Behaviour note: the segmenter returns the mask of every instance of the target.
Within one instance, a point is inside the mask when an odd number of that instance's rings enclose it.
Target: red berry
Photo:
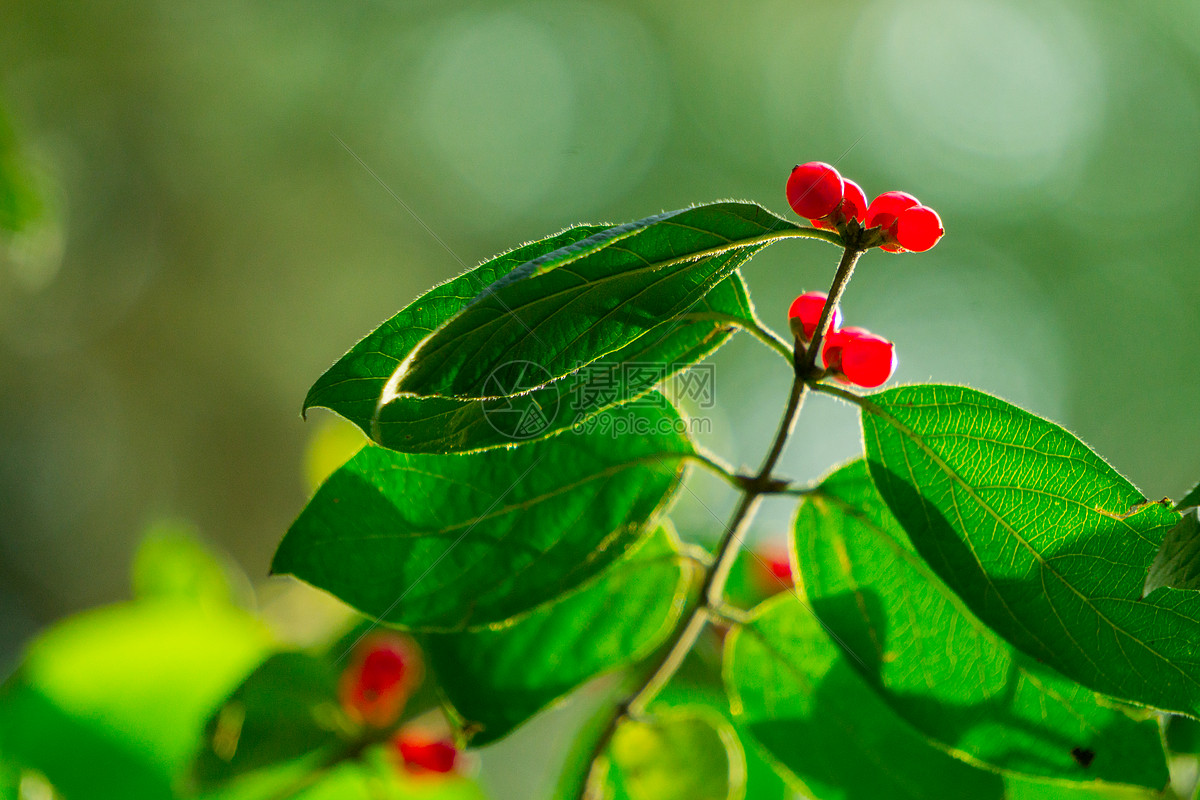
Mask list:
[[[825,366],[832,371],[840,372],[847,382],[866,388],[874,388],[883,384],[894,374],[897,364],[894,344],[886,339],[860,328],[845,328],[824,349]]]
[[[805,292],[793,301],[789,310],[789,321],[795,335],[805,341],[810,341],[814,336],[822,311],[828,299],[826,292]],[[842,319],[840,308],[834,308],[831,325],[831,332],[840,326]]]
[[[812,220],[812,224],[819,229],[835,230],[852,219],[857,219],[860,224],[864,222],[867,205],[865,195],[860,187],[854,182],[843,178],[843,195],[841,201],[829,214],[822,218]]]
[[[919,201],[913,196],[904,192],[896,191],[882,193],[872,201],[866,211],[866,227],[870,228],[877,227],[890,228],[896,220],[900,213],[909,208],[919,205]]]
[[[762,548],[759,553],[765,570],[770,577],[780,582],[787,583],[792,583],[792,573],[789,555],[785,546],[774,545]]]
[[[831,330],[824,340],[822,350],[822,356],[826,369],[835,372],[840,372],[845,343],[854,337],[870,333],[864,329],[857,327],[848,327],[837,331]]]
[[[843,179],[834,167],[822,162],[810,162],[795,167],[789,176],[786,186],[786,193],[789,204],[799,216],[811,219],[826,217],[839,205],[843,195]]]
[[[757,587],[764,595],[772,595],[790,587],[794,584],[789,555],[785,546],[776,543],[757,548],[754,554],[755,558],[755,565],[754,576]]]
[[[375,727],[387,727],[396,721],[409,695],[420,679],[421,661],[415,647],[406,639],[393,633],[375,633],[359,643],[350,663],[343,672],[339,684],[339,699],[348,716],[356,721]]]
[[[846,178],[844,182],[843,200],[838,212],[847,222],[851,219],[857,219],[859,223],[865,225],[866,213],[868,205],[865,194],[858,184]]]
[[[407,767],[414,772],[448,773],[454,769],[458,759],[458,750],[450,740],[428,740],[413,734],[406,734],[394,738],[395,747]]]
[[[408,671],[408,665],[405,657],[398,649],[391,646],[376,646],[367,653],[362,663],[359,680],[362,691],[367,694],[377,695],[391,690],[401,683]]]
[[[939,215],[932,209],[921,204],[902,211],[896,220],[895,237],[899,245],[906,250],[914,252],[924,252],[932,248],[945,233]]]

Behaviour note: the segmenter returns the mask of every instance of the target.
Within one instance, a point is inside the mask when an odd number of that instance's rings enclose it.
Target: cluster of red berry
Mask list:
[[[844,234],[852,221],[863,230],[878,229],[878,245],[887,252],[923,252],[932,248],[945,233],[939,215],[932,209],[923,205],[912,195],[898,191],[884,192],[868,204],[864,192],[855,182],[843,178],[834,167],[823,162],[810,162],[795,167],[788,178],[786,192],[789,204],[799,216],[810,219],[815,227],[839,231]]]
[[[859,327],[840,328],[842,317],[840,309],[834,308],[830,329],[823,340],[821,356],[826,370],[848,383],[866,388],[879,387],[895,373],[897,362],[894,343]],[[813,338],[828,296],[822,292],[807,292],[796,298],[789,309],[789,323],[800,346],[807,347]]]
[[[396,724],[410,696],[421,681],[422,663],[419,652],[410,641],[396,634],[380,632],[366,638],[356,646],[350,662],[341,675],[338,689],[341,706],[348,717],[356,723],[377,729],[386,729]],[[390,744],[406,768],[412,773],[447,773],[455,769],[459,752],[451,740],[433,738],[419,731],[404,729],[392,736]]]

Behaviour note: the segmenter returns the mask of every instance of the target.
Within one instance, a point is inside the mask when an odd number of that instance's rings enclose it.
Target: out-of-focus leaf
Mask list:
[[[608,750],[608,770],[605,779],[619,797],[635,800],[740,800],[744,797],[745,779],[744,758],[740,744],[731,726],[718,715],[701,708],[657,713],[643,721],[624,721],[618,725]]]
[[[384,745],[367,749],[359,761],[345,761],[326,771],[319,762],[300,760],[257,771],[215,791],[200,795],[200,800],[311,800],[485,800],[485,796],[475,781],[461,774],[410,774],[400,765],[392,749]]]
[[[682,553],[679,541],[667,527],[661,527],[636,550],[611,566],[585,589],[535,611],[509,626],[454,634],[431,634],[422,638],[426,653],[444,693],[453,705],[473,746],[481,746],[503,737],[542,708],[599,673],[634,662],[658,646],[673,627],[700,572],[700,567]]]
[[[1169,778],[1157,720],[1145,710],[1124,712],[1113,702],[1067,679],[1015,649],[979,621],[919,557],[872,484],[865,463],[859,459],[829,475],[799,509],[795,526],[795,549],[805,597],[860,674],[902,719],[943,747],[1000,770],[1078,781],[1104,780],[1162,789]]]
[[[336,697],[336,672],[328,661],[300,652],[282,652],[273,655],[261,664],[213,714],[205,728],[203,746],[193,771],[200,788],[211,788],[247,772],[307,755],[339,741],[339,712]]]
[[[309,440],[306,448],[304,462],[304,472],[305,482],[309,492],[315,492],[323,482],[343,464],[355,455],[368,441],[360,430],[342,418],[336,417],[327,417],[321,420]]]
[[[1172,714],[1167,720],[1165,731],[1167,747],[1172,753],[1200,755],[1200,721],[1187,717]]]
[[[1200,594],[1165,587],[1142,599],[1147,571],[1168,530],[1179,522],[1179,514],[1161,504],[1151,502],[1077,438],[1060,427],[989,395],[959,386],[917,385],[892,389],[861,400],[864,436],[872,479],[919,553],[980,619],[1019,648],[1089,688],[1133,702],[1191,714],[1200,713],[1200,619]]]
[[[292,574],[333,594],[371,616],[416,630],[445,632],[503,622],[574,589],[620,557],[642,535],[678,485],[683,459],[694,452],[689,439],[679,430],[687,425],[668,404],[634,405],[605,412],[612,424],[587,433],[567,433],[522,448],[443,456],[402,454],[376,447],[366,447],[323,485],[287,533],[274,558],[273,572]],[[635,435],[613,436],[618,428]]]
[[[745,777],[744,800],[789,800],[793,795],[786,782],[766,758],[760,746],[738,726],[732,716],[729,700],[722,681],[719,651],[710,644],[711,639],[701,639],[671,681],[659,693],[649,707],[650,714],[677,709],[701,707],[719,715],[732,727],[741,745],[745,762]]]
[[[259,624],[237,609],[201,607],[191,601],[163,601],[121,605],[87,612],[56,625],[34,642],[17,672],[0,688],[0,750],[21,766],[41,772],[66,797],[170,798],[200,746],[204,722],[213,709],[267,653],[268,637]]]
[[[156,523],[147,529],[134,557],[132,569],[132,583],[135,596],[141,598],[191,600],[202,604],[225,605],[233,603],[234,595],[227,567],[201,544],[194,529],[182,523],[164,521]]]

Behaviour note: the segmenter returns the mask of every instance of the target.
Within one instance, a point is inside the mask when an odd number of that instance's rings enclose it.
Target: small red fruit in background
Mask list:
[[[813,339],[822,311],[828,299],[827,293],[814,291],[802,294],[795,299],[789,309],[789,323],[794,335],[806,343]],[[834,308],[830,330],[834,331],[841,325],[842,315],[839,308]]]
[[[339,699],[344,710],[355,721],[374,727],[383,728],[395,723],[412,691],[420,681],[422,665],[418,649],[406,638],[390,632],[378,632],[366,637],[356,646],[350,662],[342,674],[339,683]]]
[[[823,162],[811,162],[794,167],[785,186],[788,203],[799,216],[815,220],[825,217],[835,210],[842,201],[844,188],[843,179],[834,167]]]
[[[849,327],[830,335],[823,349],[823,359],[827,369],[841,375],[849,383],[866,388],[875,388],[886,382],[895,372],[897,361],[894,344],[888,340],[861,328]]]
[[[400,734],[393,739],[394,746],[407,768],[413,773],[436,773],[443,774],[451,772],[457,763],[459,753],[452,741],[444,739],[438,740],[428,739],[416,734]]]
[[[921,205],[917,205],[902,211],[896,220],[894,234],[899,245],[906,250],[914,252],[924,252],[932,248],[945,233],[939,215],[931,208]]]
[[[761,593],[767,597],[791,588],[794,584],[789,554],[785,544],[771,543],[756,548],[752,553],[754,572],[754,581]]]

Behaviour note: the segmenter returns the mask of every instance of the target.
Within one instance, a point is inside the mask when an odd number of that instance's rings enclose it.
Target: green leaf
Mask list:
[[[635,662],[652,652],[671,631],[702,570],[695,560],[685,555],[675,534],[665,525],[652,534],[642,545],[611,566],[585,589],[535,611],[507,627],[452,634],[431,634],[423,638],[424,649],[446,697],[452,703],[473,748],[502,738],[545,706],[600,673]]]
[[[1112,703],[1022,654],[981,623],[918,555],[871,483],[866,464],[859,459],[831,474],[799,509],[795,526],[795,551],[805,597],[864,679],[901,718],[933,741],[970,761],[1003,770],[1078,781],[1104,780],[1162,789],[1170,779],[1156,719],[1144,711],[1134,720]]]
[[[323,374],[308,392],[303,408],[324,407],[336,412],[357,425],[369,434],[372,420],[385,385],[400,363],[426,336],[460,311],[488,286],[517,267],[535,258],[605,230],[606,226],[579,225],[565,230],[548,238],[526,244],[493,258],[468,272],[437,286],[386,321],[365,337]]]
[[[1191,507],[1200,506],[1200,483],[1196,484],[1175,506],[1176,510],[1182,510]]]
[[[492,387],[497,396],[483,399],[401,394],[381,409],[375,432],[381,445],[404,452],[465,452],[532,441],[583,423],[602,411],[641,396],[691,364],[702,359],[730,338],[736,327],[758,326],[742,280],[736,272],[699,300],[687,313],[660,324],[623,348],[566,376],[554,380],[541,365],[524,361],[509,383]]]
[[[730,725],[742,746],[745,763],[745,800],[788,800],[794,796],[787,784],[750,736],[738,726],[733,717],[721,673],[720,639],[711,631],[699,641],[670,682],[658,693],[648,709],[650,714],[658,714],[667,709],[685,710],[699,706],[718,715]]]
[[[817,800],[875,800],[879,798],[957,798],[979,800],[1004,797],[1004,785],[999,775],[979,770],[936,748],[897,717],[863,681],[821,629],[813,614],[790,592],[766,601],[753,612],[749,624],[733,631],[726,642],[725,676],[736,720],[794,779],[798,790]]]
[[[1186,590],[1200,590],[1200,508],[1192,507],[1185,511],[1181,520],[1166,535],[1149,569],[1143,588],[1143,596],[1148,595],[1158,588],[1169,587]]]
[[[24,768],[40,771],[65,797],[170,798],[200,746],[202,729],[210,712],[265,655],[269,639],[261,626],[241,611],[201,607],[190,601],[145,601],[86,612],[54,626],[33,644],[17,672],[0,689],[0,750]]]
[[[597,683],[597,697],[591,698],[593,707],[597,709],[588,715],[572,742],[561,768],[551,796],[555,800],[578,800],[590,776],[593,755],[609,725],[615,704],[627,698],[634,689],[634,675],[626,674],[612,684]]]
[[[861,401],[864,436],[872,478],[919,553],[983,621],[1021,649],[1092,689],[1131,701],[1183,713],[1200,714],[1200,595],[1171,588],[1159,589],[1143,600],[1142,591],[1148,568],[1167,531],[1179,521],[1178,514],[1161,504],[1146,504],[1142,494],[1074,436],[1054,424],[986,394],[956,386],[922,385],[894,388]]]
[[[744,796],[744,758],[736,736],[726,720],[702,707],[661,713],[642,721],[624,721],[617,727],[608,751],[608,769],[605,780],[615,791],[617,797],[632,800],[741,800]]]
[[[192,527],[184,523],[161,521],[149,526],[133,558],[132,581],[134,595],[139,598],[151,598],[188,600],[207,605],[228,605],[234,602],[234,594],[227,567],[213,553],[200,543],[198,535]]]
[[[195,763],[194,776],[201,789],[210,789],[244,773],[300,757],[339,741],[339,711],[336,699],[336,673],[327,661],[299,652],[281,652],[273,655],[261,664],[213,714],[205,728],[204,745]]]
[[[661,214],[603,231],[522,265],[488,287],[486,291],[426,337],[398,368],[384,389],[383,404],[404,393],[466,397],[494,397],[497,389],[518,384],[523,362],[536,364],[546,372],[546,380],[557,379],[628,345],[657,326],[693,309],[696,303],[757,250],[777,239],[800,236],[833,237],[793,224],[750,202],[719,202]]]
[[[504,387],[492,386],[487,399],[408,394],[397,397],[380,410],[377,442],[404,452],[435,453],[463,452],[528,441],[558,432],[609,407],[641,395],[660,380],[705,357],[728,338],[734,328],[759,326],[739,275],[732,274],[678,318],[659,322],[645,336],[606,356],[604,365],[552,381],[540,365],[531,363],[507,376],[513,380]],[[426,336],[460,312],[493,283],[530,261],[611,229],[607,226],[581,225],[505,253],[426,293],[365,337],[321,377],[309,392],[303,408],[327,407],[353,422],[369,435],[388,378]],[[653,365],[656,369],[626,369],[623,364]]]
[[[1187,717],[1172,715],[1167,718],[1165,733],[1167,747],[1172,753],[1200,755],[1200,721]]]
[[[402,454],[376,447],[366,447],[327,480],[289,530],[275,555],[272,572],[292,574],[333,594],[371,616],[412,629],[445,632],[506,621],[574,589],[620,557],[645,532],[678,485],[684,460],[695,453],[682,429],[687,425],[669,405],[659,402],[608,411],[590,433],[570,432],[520,448],[447,456]],[[639,435],[613,436],[615,430],[632,431]]]
[[[324,765],[310,760],[294,761],[260,770],[215,791],[200,795],[198,800],[330,800],[485,800],[485,796],[474,780],[460,774],[417,775],[399,767],[393,751],[386,745],[367,748],[359,760],[344,761],[322,772]]]

